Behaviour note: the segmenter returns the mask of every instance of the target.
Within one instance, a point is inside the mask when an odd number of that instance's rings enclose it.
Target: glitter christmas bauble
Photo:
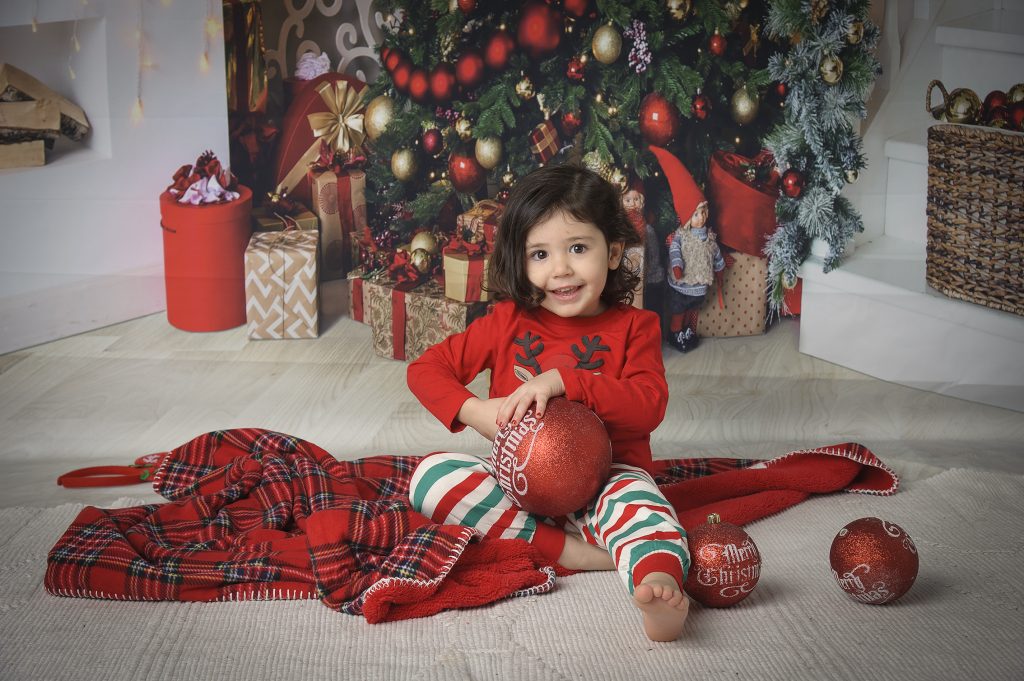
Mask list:
[[[981,113],[982,104],[976,93],[967,88],[957,88],[950,93],[947,102],[944,116],[945,120],[951,123],[966,124],[972,124],[977,122]]]
[[[593,500],[609,476],[612,455],[609,437],[602,421],[594,412],[580,403],[561,398],[549,400],[544,415],[538,418],[532,406],[515,427],[510,423],[495,436],[492,447],[491,458],[500,487],[511,501],[528,512],[551,517],[560,516],[582,509]]]
[[[805,182],[803,174],[796,169],[790,168],[784,172],[781,178],[782,190],[787,197],[794,198],[798,198],[803,192]]]
[[[869,604],[882,604],[894,601],[906,593],[912,586],[918,573],[919,559],[916,546],[908,534],[899,525],[874,517],[867,517],[853,521],[840,530],[832,542],[829,558],[833,576],[840,588],[856,601]]]
[[[451,154],[448,165],[449,176],[453,186],[457,191],[471,194],[477,191],[484,183],[486,176],[484,168],[478,163],[473,155],[459,152]]]
[[[410,262],[415,269],[422,274],[427,273],[432,267],[432,255],[423,249],[412,249],[410,256]]]
[[[391,158],[391,170],[394,177],[400,181],[404,182],[413,178],[418,169],[418,165],[415,153],[411,149],[403,148],[395,151]]]
[[[759,98],[755,95],[751,95],[746,87],[741,87],[736,90],[731,99],[731,114],[734,121],[740,125],[745,125],[751,123],[756,119],[759,107]]]
[[[618,31],[609,23],[598,28],[594,35],[592,42],[592,51],[596,59],[605,64],[610,64],[616,61],[621,51],[622,43],[622,38]]]
[[[819,71],[824,81],[831,85],[837,84],[842,78],[844,67],[843,63],[839,57],[835,55],[825,55],[820,62]]]
[[[380,95],[372,100],[368,105],[364,114],[364,125],[366,133],[371,141],[376,140],[383,132],[394,116],[394,102],[388,95]]]
[[[681,124],[679,111],[675,106],[659,93],[653,92],[644,97],[639,108],[639,128],[645,139],[651,144],[664,147],[678,134]]]
[[[708,516],[708,522],[688,531],[687,538],[691,559],[691,564],[684,586],[686,593],[705,606],[716,607],[728,607],[746,598],[755,587],[759,579],[761,567],[761,557],[757,547],[746,531],[736,525],[721,522],[717,513]]]
[[[727,45],[726,39],[716,30],[714,34],[710,37],[708,47],[710,52],[714,55],[720,57],[724,55]]]
[[[520,98],[527,101],[533,98],[535,94],[535,89],[532,81],[528,76],[524,76],[515,86],[515,92]]]
[[[584,76],[584,63],[579,57],[573,56],[567,64],[566,75],[568,79],[579,82],[583,80]]]
[[[439,245],[437,237],[431,231],[420,231],[413,236],[409,246],[410,251],[420,250],[421,249],[425,251],[430,255],[438,254],[439,250]]]
[[[436,155],[443,150],[444,144],[443,134],[437,128],[431,128],[423,133],[421,140],[424,151],[431,155]]]
[[[849,44],[854,45],[858,44],[862,41],[864,34],[864,25],[862,21],[856,20],[849,25],[846,34],[846,39]]]

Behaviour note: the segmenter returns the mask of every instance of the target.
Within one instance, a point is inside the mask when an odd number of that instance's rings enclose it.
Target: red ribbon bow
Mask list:
[[[476,242],[466,240],[456,235],[451,235],[443,248],[443,252],[458,253],[463,253],[469,256],[484,254],[486,243],[482,241]]]

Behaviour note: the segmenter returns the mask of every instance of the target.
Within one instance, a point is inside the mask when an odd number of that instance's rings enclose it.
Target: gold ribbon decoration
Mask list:
[[[321,142],[325,142],[338,153],[345,155],[352,155],[360,148],[365,138],[364,123],[364,90],[357,91],[342,79],[334,82],[324,82],[316,89],[329,111],[308,114],[307,118],[314,136],[314,141],[277,186],[276,192],[280,193],[292,189],[305,176],[308,166],[318,158]]]

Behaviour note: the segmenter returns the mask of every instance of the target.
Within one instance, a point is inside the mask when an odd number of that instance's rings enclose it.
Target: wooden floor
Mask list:
[[[146,486],[97,490],[65,490],[54,484],[57,475],[69,469],[89,465],[128,463],[146,452],[166,450],[209,430],[250,425],[274,429],[313,441],[340,458],[350,459],[378,453],[418,454],[441,449],[486,453],[490,444],[471,432],[452,436],[417,403],[405,385],[405,363],[374,356],[369,328],[344,316],[345,281],[324,285],[321,338],[301,341],[248,341],[243,327],[223,332],[200,334],[175,330],[160,313],[0,357],[0,465],[0,506],[48,506],[63,502],[106,503],[122,495],[157,499]],[[910,479],[953,466],[1024,473],[1024,415],[889,384],[798,353],[799,321],[790,319],[774,325],[766,335],[751,338],[709,339],[687,356],[664,346],[671,400],[665,420],[652,437],[655,457],[706,456],[771,457],[793,449],[851,441],[860,441]],[[470,386],[481,395],[487,388],[482,377]]]

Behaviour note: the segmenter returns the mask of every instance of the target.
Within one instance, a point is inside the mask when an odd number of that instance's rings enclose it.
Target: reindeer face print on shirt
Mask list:
[[[622,255],[623,245],[620,241],[608,244],[603,233],[593,224],[582,222],[563,212],[558,212],[530,229],[526,241],[526,268],[529,281],[545,293],[541,307],[561,317],[586,317],[598,315],[607,308],[601,298],[608,276],[608,271],[618,268]]]
[[[569,347],[571,354],[553,348],[546,352],[542,337],[529,330],[512,340],[517,347],[514,357],[515,361],[513,371],[521,381],[525,382],[549,369],[566,368],[584,369],[599,373],[605,362],[603,354],[610,351],[610,347],[603,342],[600,335],[583,335]]]

